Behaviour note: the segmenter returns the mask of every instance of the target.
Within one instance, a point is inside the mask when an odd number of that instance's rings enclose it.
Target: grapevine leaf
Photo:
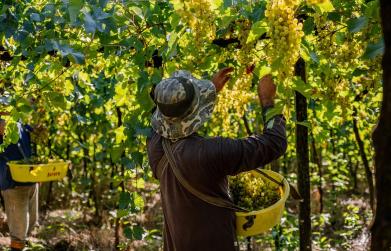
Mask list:
[[[356,77],[357,76],[361,76],[368,73],[368,71],[364,69],[362,69],[358,68],[354,70],[352,74],[352,76]]]
[[[315,5],[316,9],[320,12],[322,13],[329,12],[333,11],[334,9],[334,7],[330,0],[326,0],[321,3]]]
[[[255,22],[252,26],[246,42],[247,43],[248,43],[252,42],[256,40],[262,35],[267,32],[267,25],[265,21],[257,21],[259,22]]]
[[[365,14],[369,19],[374,18],[378,19],[379,17],[379,1],[375,0],[376,1],[372,1],[368,3],[367,2],[367,7],[365,11]]]
[[[135,136],[146,136],[146,137],[150,136],[152,132],[150,127],[145,128],[137,127],[136,128]]]
[[[56,92],[49,92],[47,95],[49,101],[52,106],[56,108],[66,109],[66,101],[64,97],[60,94]]]
[[[255,70],[254,68],[253,74],[255,74],[259,79],[266,75],[271,73],[271,69],[270,67],[266,65],[258,64],[257,66],[256,64]]]
[[[30,72],[26,74],[24,80],[25,83],[27,83],[32,79],[36,77],[34,73],[35,72]]]
[[[303,30],[305,34],[306,35],[307,35],[311,34],[314,30],[315,26],[314,22],[314,18],[312,17],[307,18],[304,22],[303,29]]]
[[[307,63],[310,59],[309,49],[307,48],[308,47],[302,44],[302,46],[300,48],[300,55]]]
[[[5,134],[10,142],[14,144],[16,144],[18,142],[19,138],[19,132],[18,128],[17,123],[13,122],[7,122],[6,130]]]
[[[33,21],[40,22],[41,20],[40,15],[37,13],[31,13],[30,15],[30,19]]]
[[[278,115],[282,114],[284,105],[281,103],[276,103],[274,107],[267,110],[266,115],[265,121],[268,121],[275,116]]]
[[[111,150],[110,155],[111,153],[111,158],[114,163],[118,161],[120,158],[124,150],[122,145],[116,145],[112,147]]]
[[[18,101],[17,106],[17,110],[23,113],[28,113],[32,111],[33,110],[31,106],[27,100],[23,99],[22,99]]]
[[[130,11],[137,15],[139,18],[144,19],[144,17],[142,9],[136,6],[132,6],[130,9]]]
[[[83,0],[70,0],[69,3],[68,10],[70,18],[71,23],[74,23],[76,20],[79,13],[83,6]]]
[[[142,238],[144,231],[142,227],[138,226],[134,226],[133,229],[133,235],[134,239],[138,240],[142,240]]]
[[[178,14],[174,13],[170,16],[170,23],[172,30],[175,30],[178,25],[179,25],[180,21],[180,16]]]
[[[90,14],[86,11],[84,11],[84,20],[85,28],[87,33],[95,33],[95,32],[97,28],[97,24],[96,22]]]
[[[68,57],[71,62],[78,64],[84,64],[85,60],[84,54],[83,54],[79,52],[75,52],[73,51],[69,53]]]
[[[278,58],[274,60],[271,66],[272,70],[272,71],[276,71],[282,67],[283,65],[282,66],[282,61],[283,57],[281,56],[278,57]]]
[[[310,98],[311,96],[312,90],[310,85],[305,83],[304,82],[302,79],[296,77],[293,81],[293,89],[297,91],[307,98]]]
[[[220,29],[225,29],[231,24],[234,19],[235,21],[235,16],[233,15],[226,15],[222,17],[220,22],[222,23],[219,26]]]
[[[330,12],[329,14],[328,12],[327,19],[331,21],[338,22],[341,20],[341,14],[337,12]]]
[[[312,127],[311,126],[310,122],[306,120],[307,121],[300,121],[302,122],[296,121],[295,122],[296,124],[304,126],[308,128]]]
[[[309,44],[307,43],[302,43],[300,49],[300,54],[303,59],[307,62],[311,60],[315,63],[318,64],[319,64],[319,60],[318,57],[315,52],[310,50],[309,48]]]
[[[224,0],[223,5],[224,8],[228,8],[234,5],[234,1],[232,0]]]
[[[134,192],[130,195],[132,196],[131,205],[131,210],[133,213],[142,211],[144,207],[144,200],[142,196],[139,193],[135,192]]]
[[[133,152],[132,154],[131,152],[131,157],[134,162],[138,165],[141,166],[143,162],[143,154],[139,152]]]
[[[115,140],[116,144],[118,144],[125,140],[126,140],[127,136],[124,133],[125,127],[123,126],[121,126],[119,127],[114,130],[115,134]]]
[[[315,62],[316,64],[320,64],[318,63],[320,62],[317,54],[313,51],[311,51],[310,54],[310,56],[314,63]]]
[[[213,0],[212,2],[211,0],[211,5],[212,9],[217,9],[223,4],[223,0]]]
[[[167,46],[166,54],[166,58],[171,58],[174,54],[176,47],[177,44],[180,36],[186,30],[184,29],[180,30],[182,31],[176,32],[172,32],[169,36]]]
[[[338,45],[342,45],[344,42],[346,38],[345,33],[341,32],[337,32],[336,35],[336,42]]]
[[[357,32],[361,30],[367,25],[368,21],[368,19],[364,16],[362,16],[362,17],[350,19],[347,23],[349,32],[353,33]]]
[[[255,5],[253,11],[250,16],[250,17],[253,22],[256,22],[264,19],[265,17],[265,12],[266,6],[265,2],[259,2],[259,3],[256,7]]]
[[[363,56],[364,59],[372,59],[378,56],[378,55],[382,55],[384,52],[384,40],[382,39],[380,39],[377,43],[373,44],[368,44],[368,45],[365,52]]]
[[[120,193],[119,204],[119,209],[126,209],[131,202],[132,202],[132,198],[130,193],[128,192],[123,191]]]
[[[126,237],[126,238],[131,239],[133,238],[133,232],[131,227],[130,226],[126,226],[123,231],[123,232]]]

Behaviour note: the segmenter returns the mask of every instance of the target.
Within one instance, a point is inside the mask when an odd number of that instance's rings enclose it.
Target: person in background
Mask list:
[[[11,176],[9,168],[7,165],[7,161],[22,160],[31,157],[32,154],[30,138],[30,134],[32,130],[30,126],[24,125],[18,122],[19,141],[15,144],[9,145],[4,151],[0,153],[0,188],[4,201],[5,210],[7,217],[7,221],[10,233],[11,242],[10,247],[12,251],[16,251],[21,250],[25,247],[27,238],[38,221],[38,183],[22,183],[14,181]],[[3,138],[7,136],[5,133],[6,120],[0,117],[0,143],[3,143]],[[8,115],[4,113],[0,115]]]
[[[195,79],[188,71],[177,71],[170,78],[164,79],[156,86],[153,97],[157,108],[152,117],[152,132],[147,141],[148,158],[154,175],[160,182],[160,186],[164,219],[164,251],[233,251],[239,249],[235,231],[235,210],[225,207],[221,207],[216,204],[208,203],[205,197],[221,199],[232,202],[228,192],[228,183],[227,176],[254,169],[269,163],[285,153],[287,146],[285,126],[285,119],[280,115],[275,116],[266,121],[263,134],[240,139],[223,138],[223,137],[206,138],[197,134],[197,130],[209,119],[213,110],[217,94],[229,79],[230,67],[221,70],[213,77],[212,81]],[[258,94],[262,109],[264,120],[266,111],[273,107],[276,88],[270,75],[261,78],[258,87]],[[162,161],[168,158],[167,153],[171,147],[171,160]]]

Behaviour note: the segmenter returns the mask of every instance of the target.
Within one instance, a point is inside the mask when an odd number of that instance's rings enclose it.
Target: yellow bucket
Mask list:
[[[290,189],[288,183],[284,177],[279,174],[275,172],[270,170],[262,169],[262,171],[276,180],[283,183],[283,188],[280,187],[281,191],[281,199],[271,206],[261,210],[248,212],[249,213],[240,212],[236,212],[236,234],[240,236],[251,236],[259,234],[267,231],[271,228],[280,223],[283,212],[285,207],[285,203],[289,195]],[[258,176],[265,182],[270,183],[271,186],[278,186],[277,184],[263,176],[263,175],[255,171],[252,171],[254,175]]]
[[[70,164],[70,161],[56,160],[49,160],[49,162],[45,164],[20,164],[14,161],[8,162],[8,166],[10,167],[11,175],[13,180],[19,182],[45,182],[49,181],[60,180],[64,178],[67,173],[68,168]]]

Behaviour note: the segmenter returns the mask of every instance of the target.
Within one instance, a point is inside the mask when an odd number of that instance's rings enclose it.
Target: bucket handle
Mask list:
[[[282,187],[284,186],[283,182],[282,181],[280,182],[275,179],[263,171],[257,168],[254,170],[256,171],[264,176],[271,181]]]
[[[296,187],[291,184],[288,182],[290,189],[292,198],[297,201],[302,202],[303,200],[302,196],[301,196]],[[283,180],[287,180],[285,178],[280,182],[275,179],[263,171],[257,168],[254,170],[261,174],[271,181],[282,187],[284,186],[283,181]]]

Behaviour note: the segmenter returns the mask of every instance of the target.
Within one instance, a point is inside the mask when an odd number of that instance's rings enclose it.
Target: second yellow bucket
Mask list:
[[[60,180],[66,176],[70,161],[56,160],[49,160],[49,162],[44,164],[20,164],[17,162],[9,162],[8,165],[10,168],[12,179],[19,182],[45,182],[49,181]]]
[[[283,187],[279,189],[281,189],[281,199],[271,206],[261,210],[248,212],[249,213],[240,212],[236,212],[236,232],[238,236],[251,236],[259,234],[267,231],[274,226],[280,223],[283,212],[285,207],[285,203],[289,195],[290,189],[288,183],[284,177],[279,174],[275,172],[270,170],[262,169],[262,171],[271,177],[278,181],[283,183]],[[252,171],[254,175],[262,179],[263,181],[268,183],[272,186],[278,187],[279,186],[261,174],[255,171]]]

